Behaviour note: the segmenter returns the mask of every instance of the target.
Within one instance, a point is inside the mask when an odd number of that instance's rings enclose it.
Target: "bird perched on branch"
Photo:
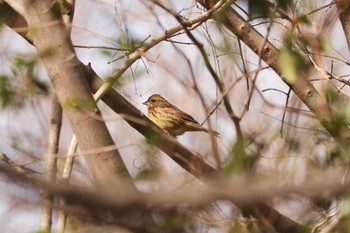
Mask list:
[[[219,133],[213,130],[210,130],[203,127],[191,116],[178,108],[169,102],[160,95],[158,94],[153,94],[146,102],[142,103],[147,106],[148,110],[148,115],[151,120],[162,129],[169,133],[171,135],[175,137],[189,131],[202,131],[213,135],[219,138]]]

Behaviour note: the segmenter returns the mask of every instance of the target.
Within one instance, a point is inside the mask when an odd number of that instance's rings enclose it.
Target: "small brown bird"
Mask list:
[[[213,135],[219,137],[219,133],[215,131],[204,128],[191,116],[170,103],[159,94],[153,94],[146,102],[142,103],[148,107],[148,115],[151,120],[162,129],[169,133],[171,135],[175,137],[189,131],[202,131]]]

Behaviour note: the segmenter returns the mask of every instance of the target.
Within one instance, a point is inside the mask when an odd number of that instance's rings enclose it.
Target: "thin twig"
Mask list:
[[[285,108],[283,112],[280,132],[281,138],[283,138],[283,134],[284,126],[285,118],[287,110],[289,100],[291,92],[292,89],[290,87],[286,95]]]

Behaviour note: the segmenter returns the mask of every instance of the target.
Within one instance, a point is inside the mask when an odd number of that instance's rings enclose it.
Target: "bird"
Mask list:
[[[215,136],[218,138],[220,134],[216,131],[208,129],[203,127],[190,115],[181,110],[174,105],[169,102],[159,94],[152,94],[143,104],[147,106],[148,110],[148,117],[159,127],[165,131],[172,136],[176,137],[190,131],[202,131]]]

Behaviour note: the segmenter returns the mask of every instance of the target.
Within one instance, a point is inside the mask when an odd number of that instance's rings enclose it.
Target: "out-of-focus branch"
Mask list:
[[[0,152],[0,161],[2,161],[7,164],[10,168],[15,170],[17,172],[24,175],[29,175],[27,176],[33,177],[35,175],[40,175],[40,173],[31,169],[23,167],[22,165],[18,164],[17,164],[12,160],[5,154]]]
[[[6,175],[10,179],[22,183],[24,187],[34,187],[39,191],[43,189],[48,191],[58,197],[66,198],[68,204],[73,205],[69,208],[63,206],[64,210],[77,216],[82,213],[90,217],[96,218],[100,221],[106,221],[106,218],[111,216],[111,213],[116,216],[114,223],[129,229],[133,232],[149,232],[160,233],[159,229],[153,227],[154,225],[153,221],[149,218],[143,218],[145,214],[149,213],[148,209],[144,206],[142,201],[138,201],[130,206],[130,210],[127,203],[122,204],[119,209],[112,203],[122,203],[126,200],[124,198],[128,196],[135,200],[135,196],[142,195],[135,189],[129,190],[130,186],[126,183],[122,185],[122,189],[113,186],[105,189],[88,188],[76,187],[72,187],[60,184],[55,184],[49,183],[42,179],[27,172],[23,172],[13,167],[11,167],[0,165],[0,172]],[[55,208],[61,208],[61,206],[54,205]],[[101,210],[106,212],[98,214]],[[117,193],[121,191],[121,197]],[[125,218],[125,213],[128,216]]]
[[[58,196],[65,197],[68,203],[81,206],[88,210],[92,210],[95,215],[100,211],[109,211],[120,216],[139,211],[152,211],[153,208],[157,208],[164,205],[169,206],[173,206],[187,204],[195,206],[201,206],[210,204],[218,200],[232,200],[243,205],[255,205],[262,200],[270,200],[277,196],[282,197],[289,197],[291,193],[309,198],[317,196],[321,199],[335,198],[349,194],[350,181],[349,177],[340,182],[346,170],[340,168],[335,171],[334,169],[327,170],[313,179],[307,180],[298,185],[263,183],[254,180],[244,181],[234,181],[221,177],[214,180],[205,180],[205,182],[212,185],[204,186],[198,183],[188,187],[184,187],[174,195],[169,195],[169,191],[151,191],[146,193],[142,193],[131,190],[126,187],[121,189],[113,187],[106,189],[97,190],[92,188],[85,188],[73,186],[58,185],[54,185],[36,177],[31,176],[27,176],[13,168],[4,166],[0,166],[0,172],[12,179],[21,182],[26,186],[38,189],[46,189]],[[283,232],[292,232],[290,231],[280,231]]]
[[[57,163],[57,156],[59,145],[59,138],[61,129],[62,119],[62,110],[61,106],[58,101],[55,93],[52,98],[51,111],[49,131],[48,145],[47,156],[45,160],[45,166],[44,170],[43,177],[46,182],[50,184],[55,184],[56,179]],[[52,209],[54,196],[51,192],[47,190],[43,190],[43,198],[40,228],[41,231],[46,232],[51,232],[52,213]]]

